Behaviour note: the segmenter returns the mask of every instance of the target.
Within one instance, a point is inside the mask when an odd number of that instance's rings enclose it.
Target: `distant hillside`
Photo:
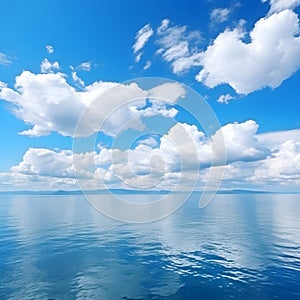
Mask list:
[[[184,191],[178,191],[174,192],[165,190],[138,190],[116,189],[105,189],[101,190],[88,190],[84,191],[78,190],[68,191],[64,190],[52,191],[0,191],[0,195],[53,195],[57,196],[78,195],[86,194],[88,195],[109,194],[107,193],[120,194],[159,194],[180,193],[187,193]],[[248,190],[219,190],[216,194],[257,194],[261,193],[284,194],[300,194],[295,192],[270,192],[266,191]],[[192,193],[203,193],[203,191],[195,191]]]
[[[216,192],[218,193],[216,194],[249,194],[266,193],[271,193],[266,191],[249,190],[221,190]]]
[[[87,194],[92,195],[112,193],[117,194],[146,194],[144,193],[150,194],[154,194],[158,193],[167,194],[169,193],[169,191],[159,190],[160,191],[150,190],[136,190],[116,189],[112,189],[110,190],[104,189],[102,190],[91,190],[83,191],[79,190],[69,191],[64,190],[52,191],[2,191],[1,190],[0,195],[55,195],[59,196],[68,195],[78,195]]]

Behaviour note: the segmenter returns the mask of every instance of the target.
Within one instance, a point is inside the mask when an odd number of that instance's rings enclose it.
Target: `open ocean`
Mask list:
[[[198,196],[194,195],[175,213],[169,217],[157,222],[138,225],[121,223],[102,216],[81,196],[0,196],[0,299],[179,299],[300,299],[300,195],[286,194],[219,194],[207,208],[198,210]],[[144,195],[131,195],[140,198]]]

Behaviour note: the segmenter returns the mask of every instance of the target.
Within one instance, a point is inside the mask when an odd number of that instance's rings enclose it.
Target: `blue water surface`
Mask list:
[[[260,194],[225,194],[217,196],[211,204],[204,209],[198,209],[198,195],[193,195],[182,208],[169,217],[157,222],[137,225],[118,222],[101,215],[81,196],[0,196],[0,299],[300,299],[300,195]],[[131,195],[130,197],[143,197],[143,195]]]

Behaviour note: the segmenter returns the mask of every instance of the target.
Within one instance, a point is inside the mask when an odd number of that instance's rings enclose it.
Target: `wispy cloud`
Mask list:
[[[200,32],[196,30],[194,31],[189,31],[186,26],[171,26],[169,19],[164,19],[161,23],[157,30],[156,42],[160,47],[156,53],[162,57],[165,61],[171,64],[172,69],[175,74],[179,74],[184,72],[188,70],[194,66],[199,66],[201,58],[199,48],[198,50],[198,45],[202,40]]]
[[[135,42],[133,46],[133,50],[135,54],[136,53],[142,49],[153,34],[153,30],[150,25],[151,24],[147,24],[138,31],[135,38]]]
[[[214,8],[211,13],[210,18],[213,23],[222,23],[228,20],[229,16],[231,12],[232,11],[228,8]]]
[[[75,68],[78,70],[90,71],[92,67],[92,63],[90,62],[83,62]]]
[[[142,56],[143,52],[141,52],[145,45],[153,34],[154,33],[152,28],[151,27],[150,23],[140,29],[136,34],[135,38],[135,42],[132,48],[133,48],[133,53],[136,54],[135,61],[135,62],[139,62]]]
[[[74,82],[78,84],[82,87],[86,86],[85,85],[84,81],[79,77],[75,71],[73,71],[72,74],[72,78]]]
[[[135,58],[135,62],[138,63],[140,61],[143,54],[143,52],[142,51],[138,53]]]
[[[143,70],[146,70],[150,68],[152,64],[151,61],[147,61],[143,68]]]
[[[0,52],[0,64],[4,65],[8,65],[12,63],[12,62],[8,55],[4,54],[5,53]]]

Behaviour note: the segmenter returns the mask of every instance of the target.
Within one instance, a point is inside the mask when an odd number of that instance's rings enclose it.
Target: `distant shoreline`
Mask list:
[[[57,196],[78,195],[82,195],[86,194],[91,195],[98,195],[111,193],[116,194],[158,194],[181,193],[191,193],[190,191],[179,191],[157,190],[137,190],[115,189],[104,189],[102,190],[87,190],[83,191],[79,190],[73,190],[69,191],[65,190],[49,191],[32,191],[28,190],[18,191],[0,191],[0,196],[3,195],[40,195]],[[254,190],[220,190],[215,193],[218,194],[300,194],[300,192],[287,192],[283,191],[279,192],[262,191]],[[192,193],[199,193],[203,193],[203,191],[193,191]]]

